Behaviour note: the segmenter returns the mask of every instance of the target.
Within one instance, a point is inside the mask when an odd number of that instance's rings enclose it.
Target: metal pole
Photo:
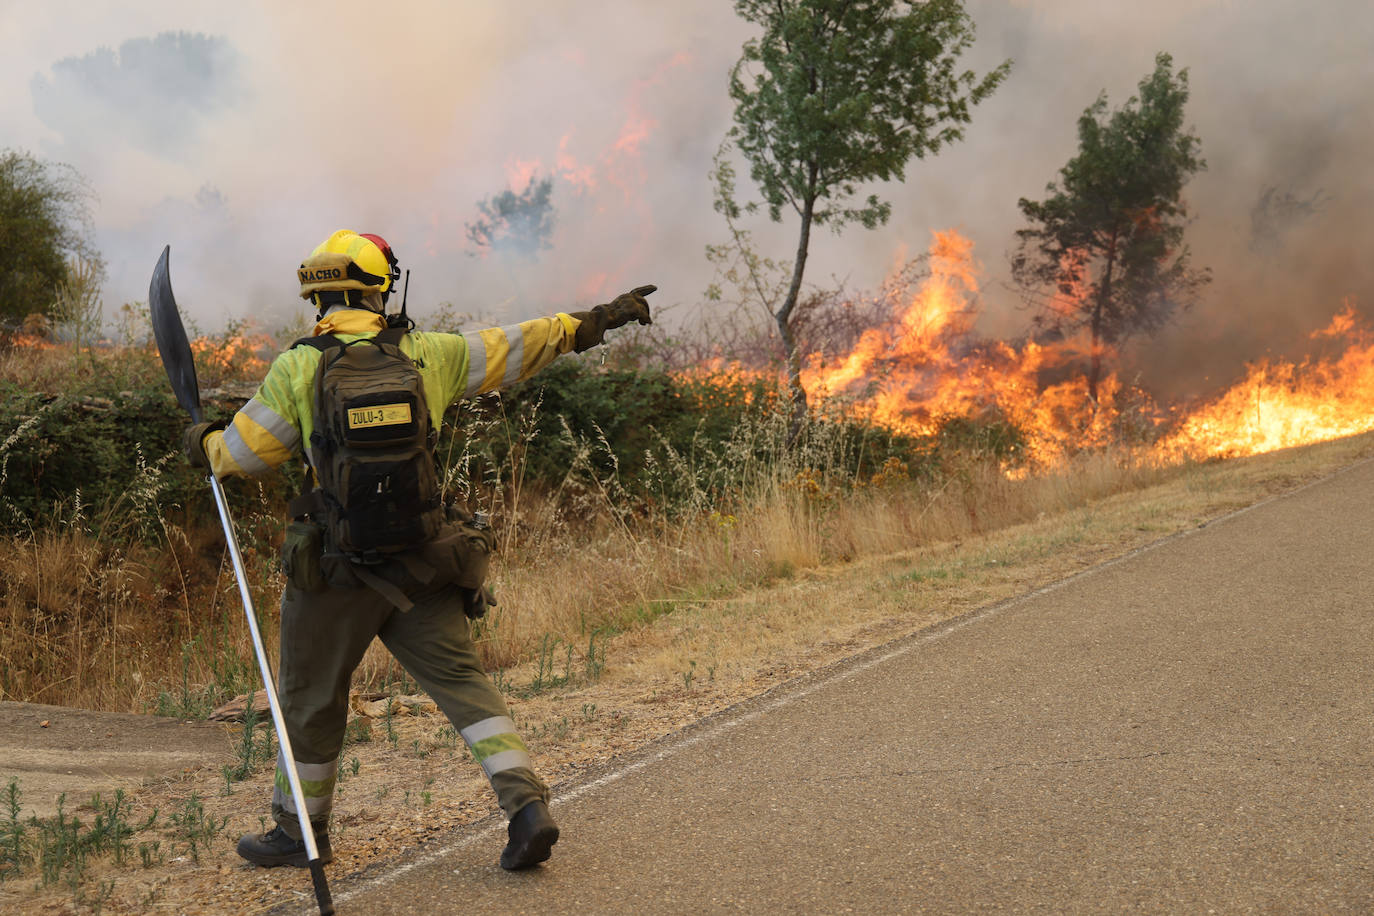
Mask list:
[[[226,497],[219,480],[212,473],[209,478],[229,550],[268,698],[283,760],[287,761],[286,771],[309,859],[308,863],[320,912],[326,916],[335,912],[323,868],[286,728],[258,625]],[[150,317],[159,352],[178,403],[189,411],[193,423],[201,423],[203,419],[193,356],[171,287],[169,268],[170,245],[164,249],[154,270],[149,289]]]
[[[264,684],[287,775],[311,869],[321,913],[330,915],[334,912],[327,886],[323,881],[323,873],[318,848],[286,727],[271,670],[259,629],[254,607],[226,496],[220,481],[212,473],[209,477],[232,562]]]

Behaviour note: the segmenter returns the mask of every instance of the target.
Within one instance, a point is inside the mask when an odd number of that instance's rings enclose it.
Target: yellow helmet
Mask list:
[[[388,294],[392,288],[394,273],[389,259],[373,239],[349,230],[339,230],[314,249],[297,270],[301,297],[309,300],[318,292],[333,290]]]

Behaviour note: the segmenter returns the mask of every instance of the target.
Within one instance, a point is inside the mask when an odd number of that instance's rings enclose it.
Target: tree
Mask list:
[[[1103,347],[1116,345],[1134,333],[1158,331],[1180,306],[1187,307],[1210,276],[1206,270],[1196,271],[1190,267],[1190,252],[1183,240],[1187,214],[1181,191],[1191,175],[1205,168],[1198,137],[1184,128],[1184,107],[1188,97],[1188,71],[1173,73],[1171,56],[1159,53],[1154,72],[1139,83],[1139,93],[1118,110],[1109,112],[1105,91],[1084,112],[1078,121],[1079,153],[1060,170],[1060,184],[1049,183],[1045,201],[1019,200],[1019,207],[1032,226],[1018,231],[1019,246],[1012,260],[1013,276],[1040,310],[1033,320],[1052,336],[1088,328],[1091,340],[1091,366],[1088,379],[1089,396],[1096,402],[1102,371]]]
[[[479,202],[477,206],[481,215],[475,222],[466,224],[468,238],[479,252],[508,252],[532,260],[537,257],[537,252],[551,248],[550,237],[555,221],[555,216],[551,198],[553,183],[552,177],[540,178],[532,175],[525,190],[519,193],[509,189]]]
[[[60,292],[69,281],[69,263],[81,263],[101,274],[104,266],[88,239],[90,189],[71,167],[46,163],[26,153],[6,149],[0,156],[0,253],[0,315],[21,319],[29,313],[55,314]]]
[[[972,106],[990,94],[1009,72],[1010,60],[980,78],[971,71],[957,71],[958,56],[973,43],[974,27],[960,0],[735,0],[738,15],[763,27],[763,36],[748,41],[730,76],[729,93],[736,104],[734,120],[721,152],[733,145],[745,158],[772,220],[781,223],[783,208],[791,208],[799,218],[798,244],[785,294],[773,314],[786,354],[788,377],[798,421],[807,407],[800,377],[802,363],[792,323],[802,286],[813,225],[829,224],[834,231],[853,221],[871,229],[887,221],[892,206],[874,194],[855,204],[856,188],[865,182],[903,180],[906,164],[961,138]],[[734,171],[722,154],[716,166],[716,209],[732,222],[758,205],[735,202]]]
[[[57,288],[51,313],[57,324],[71,334],[79,350],[84,340],[87,344],[98,334],[103,323],[103,304],[101,298],[101,287],[104,275],[104,264],[98,259],[92,259],[79,254],[68,259],[66,275]]]

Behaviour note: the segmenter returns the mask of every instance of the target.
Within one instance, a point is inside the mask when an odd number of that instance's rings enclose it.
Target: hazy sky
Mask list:
[[[108,260],[107,309],[145,296],[149,274],[163,243],[173,244],[172,273],[183,307],[207,328],[239,316],[277,325],[306,308],[295,296],[294,268],[313,246],[341,226],[384,234],[410,269],[412,310],[421,314],[442,301],[505,319],[594,303],[641,282],[658,283],[657,303],[695,304],[711,275],[702,248],[723,238],[707,178],[711,157],[731,122],[725,77],[749,31],[726,2],[350,2],[131,0],[120,3],[0,0],[0,81],[0,143],[74,165],[96,191],[96,242]],[[1374,119],[1369,100],[1374,6],[1366,0],[1154,0],[971,0],[980,36],[967,61],[980,70],[1010,56],[1012,76],[975,114],[965,141],[908,168],[906,185],[879,189],[895,203],[892,222],[879,231],[814,235],[813,279],[841,276],[854,288],[875,286],[895,257],[924,249],[934,228],[957,227],[971,236],[988,274],[985,330],[1014,335],[1026,320],[1002,285],[1022,195],[1037,198],[1075,149],[1075,118],[1104,89],[1115,105],[1126,99],[1163,49],[1192,74],[1191,117],[1210,167],[1186,191],[1198,219],[1190,230],[1196,259],[1217,275],[1206,301],[1157,347],[1138,356],[1147,370],[1235,360],[1302,338],[1351,296],[1373,306]],[[550,248],[533,261],[511,256],[471,257],[464,230],[480,201],[535,173],[553,176],[557,223]],[[775,228],[756,226],[774,254],[785,257],[794,243],[795,223]],[[1271,206],[1255,210],[1267,189]]]

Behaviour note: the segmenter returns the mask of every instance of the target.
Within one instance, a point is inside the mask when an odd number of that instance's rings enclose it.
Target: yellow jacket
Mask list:
[[[440,427],[444,411],[456,400],[486,392],[529,378],[562,354],[572,351],[579,320],[563,312],[552,316],[469,333],[412,332],[403,339],[402,350],[418,365],[435,430]],[[302,443],[310,442],[314,377],[322,352],[302,345],[279,354],[258,389],[223,432],[212,432],[202,441],[216,476],[259,475],[302,454]],[[333,334],[345,341],[374,336],[386,327],[383,317],[369,310],[334,311],[315,326],[315,335]]]

